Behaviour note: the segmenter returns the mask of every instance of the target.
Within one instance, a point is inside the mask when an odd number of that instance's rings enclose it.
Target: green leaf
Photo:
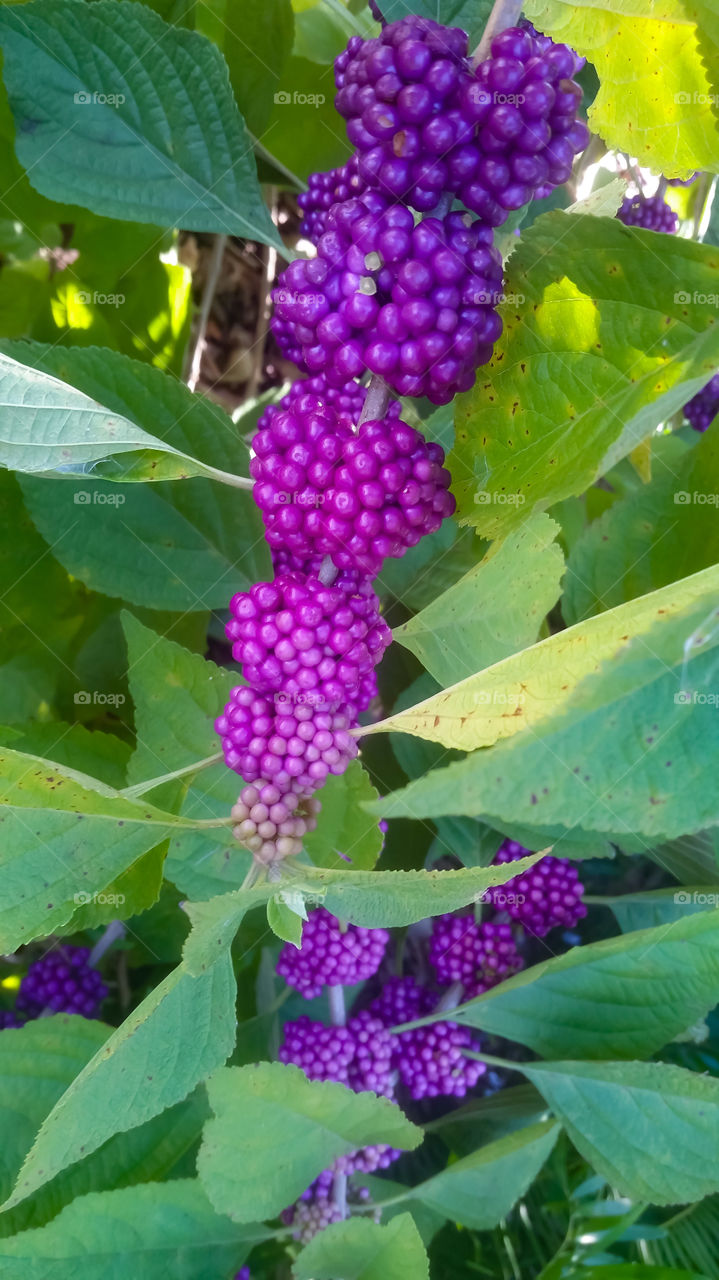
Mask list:
[[[715,704],[716,646],[719,642],[715,587],[711,594],[675,613],[671,599],[657,609],[653,627],[625,644],[577,687],[555,715],[487,752],[475,752],[462,761],[437,770],[391,796],[374,809],[388,816],[431,817],[452,813],[480,816],[492,825],[521,824],[610,833],[617,843],[661,840],[701,830],[719,821],[710,762],[719,745],[719,724]],[[665,590],[679,595],[715,580],[715,568]],[[618,609],[573,629],[578,637],[581,630],[623,611]],[[632,608],[663,599],[662,591],[627,606]],[[560,680],[559,669],[553,670],[551,680]]]
[[[705,1016],[714,1007],[719,979],[719,910],[685,916],[672,923],[576,948],[517,974],[473,1001],[453,1011],[453,1019],[524,1044],[546,1057],[565,1055],[587,1058],[647,1056],[662,1047],[689,1025]]]
[[[113,1030],[100,1023],[72,1015],[57,1015],[30,1022],[0,1039],[0,1197],[7,1197],[39,1126],[79,1072],[107,1040]],[[208,1108],[200,1092],[127,1134],[117,1134],[99,1150],[60,1175],[17,1208],[0,1216],[0,1235],[6,1237],[24,1229],[41,1225],[79,1194],[164,1176],[199,1135]]]
[[[294,1280],[334,1280],[340,1273],[344,1280],[408,1280],[429,1280],[429,1263],[418,1231],[410,1214],[401,1214],[385,1225],[378,1225],[365,1218],[352,1218],[340,1223],[334,1223],[314,1237],[297,1258],[293,1268]]]
[[[226,65],[218,49],[202,36],[170,26],[142,5],[101,0],[86,9],[69,0],[34,0],[22,13],[9,7],[0,11],[0,40],[4,53],[3,74],[15,120],[17,154],[36,189],[53,199],[78,203],[113,218],[244,236],[283,248],[261,196],[248,136],[231,92]]]
[[[719,1189],[719,1173],[715,1157],[719,1134],[719,1081],[664,1063],[622,1062],[586,1063],[569,1061],[537,1064],[522,1068],[561,1120],[579,1153],[622,1194],[657,1205],[693,1202]]]
[[[300,895],[294,896],[290,892],[270,899],[267,903],[267,921],[269,927],[275,935],[283,941],[291,943],[298,949],[301,945],[303,920],[307,918],[304,902]]]
[[[584,531],[573,547],[568,561],[562,612],[569,625],[716,563],[719,559],[719,521],[716,514],[719,501],[719,421],[688,449],[672,437],[665,441],[651,482],[616,502]]]
[[[708,1276],[693,1272],[649,1266],[643,1263],[627,1263],[607,1266],[603,1265],[598,1267],[586,1266],[568,1276],[566,1280],[708,1280]]]
[[[716,364],[715,309],[702,301],[714,291],[715,249],[690,240],[626,227],[615,218],[576,217],[557,211],[541,216],[520,241],[507,266],[503,312],[505,327],[489,365],[480,371],[475,389],[457,400],[455,450],[449,458],[460,515],[486,536],[495,537],[525,521],[530,511],[582,492],[668,418],[710,377]]]
[[[622,895],[608,900],[607,904],[614,915],[623,933],[672,923],[694,913],[702,912],[719,904],[719,894],[702,886],[686,886],[680,889],[676,887]]]
[[[225,1061],[234,1046],[236,986],[229,953],[225,952],[203,977],[191,978],[183,968],[174,969],[127,1018],[73,1081],[43,1123],[20,1172],[15,1188],[3,1207],[7,1209],[22,1201],[66,1168],[100,1148],[110,1137],[139,1126],[186,1097],[206,1076]]]
[[[457,0],[414,0],[411,11],[445,25],[458,26],[466,30],[470,37],[470,50],[476,43],[483,30],[491,9],[491,0]],[[408,11],[404,0],[382,0],[381,10],[386,20],[390,22],[406,17]]]
[[[0,345],[0,402],[5,411],[0,456],[1,465],[30,474],[53,472],[123,481],[161,480],[203,476],[247,488],[248,449],[239,439],[230,418],[209,400],[194,395],[174,377],[105,348],[66,348],[5,340]],[[230,460],[241,474],[233,476],[225,466]]]
[[[363,806],[377,798],[378,794],[367,773],[359,761],[353,761],[343,775],[329,777],[321,792],[322,809],[319,815],[317,828],[307,836],[304,842],[305,850],[314,865],[334,869],[341,868],[344,864],[358,870],[367,870],[373,867],[383,847],[384,837],[377,820],[368,815]]]
[[[262,581],[267,557],[266,544],[253,541],[256,517],[243,518],[247,509],[236,493],[202,480],[187,480],[179,493],[175,484],[118,486],[93,479],[50,479],[22,476],[20,482],[26,504],[39,531],[54,547],[55,554],[69,572],[94,590],[110,596],[118,596],[138,606],[158,610],[195,612],[224,607],[234,591],[246,590],[257,580],[255,565],[263,565],[258,576]],[[233,533],[239,533],[233,546]]]
[[[668,626],[701,601],[708,612],[719,586],[719,571],[711,569],[608,611],[560,632],[509,658],[364,730],[364,734],[396,730],[463,750],[493,745],[496,741],[536,729],[566,707],[583,680],[608,660],[615,661],[629,640],[636,638],[640,649],[645,645],[641,637],[654,628],[658,617]]]
[[[16,751],[42,757],[55,762],[62,767],[86,773],[113,787],[120,789],[126,785],[128,764],[132,751],[130,744],[114,734],[90,730],[81,724],[53,721],[48,723],[34,722],[13,725],[12,729],[0,726],[0,741]]]
[[[480,1148],[472,1154],[450,1163],[442,1172],[413,1188],[410,1195],[461,1225],[479,1230],[487,1230],[497,1225],[509,1212],[518,1199],[523,1196],[544,1164],[556,1143],[560,1130],[556,1122],[549,1120],[527,1127]]]
[[[573,48],[590,59],[599,74],[600,89],[589,112],[589,124],[610,147],[641,157],[641,163],[668,176],[686,177],[697,168],[716,172],[719,149],[718,116],[713,85],[719,66],[715,48],[711,56],[701,36],[712,29],[712,16],[700,5],[670,0],[658,9],[648,4],[628,7],[619,0],[565,2],[561,0],[527,0],[526,13],[539,29],[560,41],[569,40]]]
[[[239,108],[250,130],[257,136],[261,135],[267,123],[282,70],[292,50],[294,25],[292,6],[288,0],[244,0],[241,8],[227,0],[205,0],[194,7],[194,18],[197,30],[211,39],[222,51],[227,62],[232,89]]]
[[[0,1241],[0,1274],[7,1280],[106,1280],[110,1277],[133,1276],[134,1280],[167,1280],[168,1275],[192,1275],[193,1280],[216,1280],[219,1274],[227,1275],[245,1259],[252,1247],[266,1235],[261,1226],[241,1228],[214,1212],[198,1183],[192,1178],[96,1193],[79,1197],[46,1226]]]
[[[422,1131],[409,1122],[396,1104],[370,1093],[355,1093],[343,1085],[308,1080],[299,1067],[277,1063],[264,1063],[254,1066],[221,1069],[210,1078],[207,1087],[214,1118],[206,1124],[197,1166],[201,1182],[214,1207],[234,1220],[247,1222],[276,1216],[305,1190],[318,1174],[339,1157],[367,1144],[382,1143],[413,1150],[422,1140]]]
[[[0,754],[4,790],[0,798],[0,946],[7,952],[36,936],[45,936],[68,921],[78,905],[87,901],[87,896],[101,890],[168,834],[178,820],[143,802],[135,803],[98,781],[37,757],[2,748]]]
[[[714,1269],[716,1256],[719,1251],[719,1197],[713,1196],[698,1203],[666,1222],[664,1235],[646,1243],[646,1255],[650,1262],[666,1266],[700,1268],[709,1277]]]
[[[333,104],[336,90],[332,65],[323,66],[293,54],[284,65],[279,88],[275,93],[273,110],[263,137],[273,156],[301,185],[312,171],[325,171],[343,165],[349,157],[352,148],[346,138],[344,123],[338,116]]]
[[[443,688],[474,674],[478,664],[490,666],[533,643],[537,638],[542,621],[559,597],[564,561],[561,550],[554,540],[560,528],[548,516],[540,514],[531,517],[500,544],[492,546],[480,563],[418,614],[393,631],[393,637],[412,651]]]
[[[206,902],[187,903],[186,908],[194,927],[184,950],[184,962],[191,973],[203,973],[230,944],[246,913],[278,893],[300,893],[310,906],[319,903],[340,918],[364,927],[401,927],[433,915],[454,911],[470,902],[480,900],[489,887],[500,884],[533,864],[540,855],[532,855],[520,861],[486,868],[451,871],[369,871],[336,871],[306,867],[282,881],[241,889]]]

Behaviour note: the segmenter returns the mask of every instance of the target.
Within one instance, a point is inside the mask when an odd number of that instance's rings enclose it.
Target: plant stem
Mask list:
[[[461,1050],[465,1056],[471,1059],[484,1062],[489,1065],[520,1072],[528,1064],[520,1062],[515,1062],[481,1052],[477,1052],[467,1049]]]
[[[476,64],[480,63],[488,56],[493,38],[502,30],[515,25],[520,16],[522,8],[522,0],[495,0],[480,41],[472,56],[472,61]]]
[[[346,1020],[346,1012],[343,987],[338,983],[327,988],[331,1025],[341,1027],[345,1026]],[[332,1187],[332,1200],[339,1210],[343,1221],[347,1216],[347,1174],[337,1171],[334,1176]]]
[[[123,922],[116,919],[109,923],[101,936],[95,944],[90,953],[88,960],[89,966],[96,966],[99,961],[105,953],[112,945],[116,941],[125,936],[125,926]]]
[[[216,234],[210,257],[194,342],[190,350],[189,369],[187,384],[190,389],[194,391],[199,380],[201,362],[205,344],[205,338],[211,307],[220,273],[224,253],[227,241],[227,234]]]
[[[192,764],[158,777],[141,782],[122,790],[121,794],[126,798],[135,798],[165,783],[190,774],[195,773],[222,761],[223,753],[219,752]]]

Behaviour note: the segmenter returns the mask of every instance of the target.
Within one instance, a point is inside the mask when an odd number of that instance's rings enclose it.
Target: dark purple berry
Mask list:
[[[583,887],[575,864],[569,860],[548,855],[543,858],[526,871],[487,891],[485,895],[499,911],[506,911],[512,919],[521,923],[529,932],[541,937],[557,926],[571,928],[588,913],[582,899]],[[530,851],[514,841],[505,840],[494,860],[495,865],[501,865],[526,857]]]
[[[719,374],[716,374],[684,407],[684,413],[691,426],[697,431],[703,432],[710,426],[719,411]]]
[[[343,925],[331,913],[320,907],[310,912],[302,927],[302,938],[300,950],[288,943],[282,949],[277,964],[277,973],[308,1000],[320,995],[324,986],[353,985],[372,977],[376,972],[384,956],[389,939],[387,930],[362,928],[351,924]]]
[[[479,1044],[469,1028],[448,1022],[439,1022],[401,1033],[395,1038],[401,1043],[395,1059],[401,1081],[413,1099],[444,1096],[464,1097],[486,1070],[485,1064],[467,1057],[463,1050],[479,1051]]]
[[[520,970],[525,963],[517,950],[510,926],[506,924],[476,923],[473,914],[443,915],[434,920],[429,955],[436,972],[438,982],[444,985],[462,983],[462,999],[473,998]]]
[[[65,945],[49,952],[31,965],[21,981],[16,1003],[17,1011],[33,1019],[46,1011],[78,1014],[88,1018],[99,1017],[100,1008],[107,995],[107,988],[99,973],[88,965],[89,948]]]
[[[634,226],[665,233],[676,233],[678,226],[678,218],[676,214],[660,195],[646,197],[640,193],[632,197],[626,197],[616,215],[618,219],[628,226]]]

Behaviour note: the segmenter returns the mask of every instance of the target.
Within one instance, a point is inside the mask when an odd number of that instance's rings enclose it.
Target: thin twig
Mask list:
[[[262,277],[260,287],[260,295],[255,340],[253,348],[253,362],[252,371],[246,387],[245,398],[250,401],[256,397],[261,382],[264,365],[264,357],[267,337],[272,309],[271,288],[276,272],[278,254],[274,246],[264,245],[262,249]],[[273,221],[277,226],[277,187],[271,187],[269,191],[270,212]]]
[[[344,997],[344,990],[341,984],[327,986],[330,1020],[333,1026],[343,1027],[346,1022],[346,1013]],[[342,1219],[347,1217],[347,1173],[337,1171],[334,1175],[332,1187],[332,1200],[340,1212]]]
[[[189,372],[187,378],[187,386],[194,391],[199,381],[201,362],[205,346],[205,337],[211,308],[221,269],[227,238],[226,234],[217,234],[211,252],[195,337],[189,353]]]
[[[522,0],[495,0],[480,41],[472,56],[472,61],[476,64],[480,63],[488,56],[493,38],[501,31],[516,24],[519,19],[522,8]]]
[[[125,926],[123,922],[117,919],[110,922],[101,936],[95,944],[90,953],[88,960],[89,966],[96,966],[99,961],[108,949],[112,946],[114,942],[122,938],[125,933]]]

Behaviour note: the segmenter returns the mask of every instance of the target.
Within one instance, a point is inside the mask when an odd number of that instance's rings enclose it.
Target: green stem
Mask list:
[[[502,1068],[521,1072],[524,1067],[531,1064],[520,1062],[515,1062],[482,1052],[477,1052],[467,1049],[462,1050],[464,1056],[474,1060],[482,1061],[492,1066],[497,1066]]]
[[[146,793],[165,783],[202,770],[223,760],[223,752],[218,752],[209,757],[191,764],[179,769],[133,785],[122,790],[121,794],[126,798],[133,799]]]

